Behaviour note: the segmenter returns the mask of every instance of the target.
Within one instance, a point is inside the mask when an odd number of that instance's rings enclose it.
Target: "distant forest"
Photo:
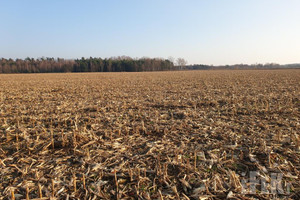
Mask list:
[[[157,58],[147,58],[133,59],[129,57],[121,56],[123,57],[109,58],[110,59],[92,58],[94,57],[70,60],[59,58],[56,59],[52,58],[42,58],[36,59],[32,58],[20,59],[12,60],[14,59],[6,59],[2,58],[0,61],[0,73],[39,73],[62,72],[126,72],[153,71],[175,70],[177,69],[171,61],[163,59]]]
[[[206,70],[225,69],[277,69],[294,68],[292,69],[300,68],[300,64],[290,64],[282,65],[274,63],[267,63],[265,64],[254,64],[250,65],[246,64],[225,65],[218,66],[208,65],[194,64],[196,65],[188,65],[183,68],[183,69],[188,70]]]
[[[121,57],[107,58],[104,59],[91,57],[71,60],[72,59],[54,58],[42,58],[36,59],[32,58],[20,59],[6,59],[4,58],[0,59],[0,73],[43,73],[66,72],[130,72],[153,71],[187,70],[204,70],[227,69],[269,69],[292,68],[300,68],[300,64],[293,64],[281,65],[273,63],[248,65],[244,64],[217,66],[196,64],[194,65],[186,65],[186,61],[182,58],[178,58],[175,66],[174,59],[150,58],[143,58],[135,59],[125,56]]]

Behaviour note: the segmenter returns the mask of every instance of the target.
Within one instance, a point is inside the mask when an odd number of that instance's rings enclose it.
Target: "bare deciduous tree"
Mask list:
[[[187,61],[183,58],[178,58],[177,61],[177,65],[178,65],[180,70],[182,70],[187,63]]]

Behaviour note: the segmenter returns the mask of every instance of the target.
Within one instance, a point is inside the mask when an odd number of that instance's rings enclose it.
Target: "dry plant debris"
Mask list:
[[[57,74],[0,75],[0,199],[230,199],[300,199],[300,123],[299,119],[300,99],[300,70],[249,70],[247,71],[216,71],[125,73]],[[270,173],[283,173],[282,184],[290,184],[288,194],[261,193],[258,184],[256,193],[243,193],[243,180],[252,171],[258,171],[260,178],[270,183]]]

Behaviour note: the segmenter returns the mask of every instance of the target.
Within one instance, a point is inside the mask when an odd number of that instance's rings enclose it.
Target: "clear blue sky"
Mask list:
[[[186,59],[189,64],[200,63],[206,64],[263,63],[269,62],[284,63],[291,63],[300,62],[300,0],[294,0],[79,0],[0,0],[0,57],[10,58],[41,57],[53,57],[76,58],[93,56],[94,57],[108,57],[125,55],[133,57],[160,57],[167,58],[171,55],[175,58],[182,57]]]

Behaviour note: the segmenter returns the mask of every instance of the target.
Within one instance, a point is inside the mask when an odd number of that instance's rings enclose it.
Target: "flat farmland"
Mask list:
[[[0,199],[227,199],[255,199],[283,198],[300,199],[300,70],[245,70],[219,71],[180,71],[174,72],[51,74],[0,74]],[[274,174],[279,182],[274,191]],[[253,171],[258,184],[252,185]]]

